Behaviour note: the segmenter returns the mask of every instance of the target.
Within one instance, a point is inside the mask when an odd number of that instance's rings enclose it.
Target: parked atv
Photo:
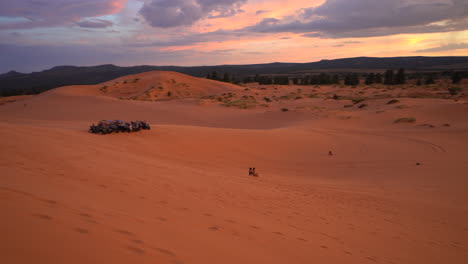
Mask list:
[[[90,126],[89,132],[91,133],[104,134],[109,134],[115,132],[117,132],[118,128],[114,123],[114,121],[108,120],[102,120],[96,125],[94,125]]]
[[[115,132],[131,132],[130,124],[127,122],[120,120],[115,120],[114,123],[115,126],[117,126],[117,131]]]
[[[150,130],[151,128],[149,124],[145,121],[141,121],[139,122],[140,124],[141,129]]]
[[[142,128],[141,127],[138,121],[131,121],[131,125],[133,133],[134,132],[138,131]]]
[[[123,132],[134,132],[138,131],[142,129],[150,129],[150,125],[144,121],[136,121],[126,122],[122,120],[102,120],[96,125],[92,124],[89,128],[88,132],[98,134],[107,134]]]

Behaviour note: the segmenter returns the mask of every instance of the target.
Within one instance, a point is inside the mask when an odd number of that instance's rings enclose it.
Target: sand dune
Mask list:
[[[311,97],[298,100],[281,100],[249,109],[223,106],[217,99],[201,99],[201,97],[230,93],[260,98],[290,94],[297,87],[269,87],[266,91],[251,86],[249,90],[228,84],[190,78],[177,73],[153,73],[120,78],[101,85],[64,87],[0,106],[0,202],[2,215],[0,257],[1,263],[465,263],[468,259],[468,197],[467,193],[468,105],[466,100],[400,98],[397,105],[387,104],[388,99],[367,100],[365,108],[342,107],[350,102]],[[153,130],[135,133],[100,136],[87,133],[87,126],[99,119],[146,119],[152,124]],[[150,85],[159,81],[164,84],[163,91],[171,91],[179,97],[172,101],[159,100],[164,93],[145,94]],[[416,117],[415,123],[394,123],[395,118]],[[248,176],[248,167],[256,167],[260,174],[258,178]],[[183,94],[185,87],[173,85],[171,79],[189,86],[188,95]],[[335,87],[320,87],[322,93],[335,92]],[[133,88],[122,85],[139,78]],[[122,96],[138,100],[121,100]]]

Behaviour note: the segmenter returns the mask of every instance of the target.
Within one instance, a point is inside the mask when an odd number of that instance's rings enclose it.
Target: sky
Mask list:
[[[468,0],[462,0],[0,0],[0,73],[12,70],[23,72],[39,71],[60,65],[86,66],[108,64],[123,66],[142,65],[178,65],[182,66],[265,63],[276,62],[310,62],[328,59],[365,56],[382,57],[407,56],[468,56]]]

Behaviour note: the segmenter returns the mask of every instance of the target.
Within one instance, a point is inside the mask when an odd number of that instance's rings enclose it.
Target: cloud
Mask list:
[[[228,17],[244,12],[240,7],[248,0],[148,0],[143,5],[139,12],[151,26],[156,27],[167,28],[181,26],[189,26],[202,19],[207,18],[211,19],[215,18]]]
[[[107,20],[97,19],[93,19],[91,20],[84,20],[76,23],[79,27],[88,28],[105,28],[109,27],[113,25],[113,22]]]
[[[255,14],[256,15],[258,15],[271,12],[271,10],[257,10]]]
[[[72,23],[78,23],[84,18],[92,18],[115,13],[120,11],[128,0],[49,0],[45,1],[33,0],[0,0],[0,17],[15,18],[20,20],[9,23],[4,23],[0,25],[0,29],[24,29],[42,27],[60,26]]]
[[[437,52],[455,50],[464,49],[468,49],[468,43],[453,43],[451,44],[444,45],[437,47],[431,48],[414,51],[414,52],[418,53],[422,53]]]
[[[345,41],[341,43],[345,44],[352,44],[363,43],[360,41]]]
[[[328,0],[318,7],[304,8],[300,10],[294,15],[273,21],[269,17],[255,25],[244,28],[250,32],[273,33],[282,32],[303,33],[305,37],[338,38],[382,36],[406,33],[446,32],[457,30],[463,30],[468,28],[468,1],[464,0],[358,0],[352,1],[346,0]]]
[[[220,42],[232,39],[239,39],[239,37],[248,35],[244,32],[231,30],[217,30],[212,32],[200,33],[195,33],[171,39],[167,40],[162,40],[150,42],[140,43],[131,43],[126,46],[133,47],[157,47],[180,46],[185,46],[208,42]]]

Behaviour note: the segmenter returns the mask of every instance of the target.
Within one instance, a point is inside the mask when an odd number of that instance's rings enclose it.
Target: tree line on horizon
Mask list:
[[[269,85],[273,84],[282,85],[288,85],[292,84],[297,85],[326,85],[341,84],[349,86],[355,86],[361,84],[361,80],[366,85],[376,84],[393,85],[401,85],[407,83],[407,80],[416,80],[417,85],[424,85],[434,84],[438,78],[438,74],[432,73],[417,73],[407,74],[404,68],[401,68],[396,71],[391,69],[387,70],[383,73],[353,73],[331,74],[324,73],[303,75],[301,77],[285,75],[262,75],[248,76],[243,79],[242,83],[252,83],[256,82],[262,85]],[[468,74],[460,72],[450,72],[450,78],[453,84],[458,84]],[[448,74],[441,74],[445,76]]]
[[[405,73],[404,69],[395,70],[388,70],[383,73],[335,73],[305,74],[301,75],[297,74],[265,74],[247,75],[236,71],[230,72],[219,73],[215,71],[205,74],[199,72],[193,76],[205,76],[209,79],[231,83],[235,84],[256,82],[262,85],[274,84],[285,85],[293,84],[298,85],[334,85],[342,84],[351,86],[355,86],[363,83],[367,85],[376,84],[393,85],[404,84],[408,80],[416,80],[417,85],[426,85],[433,84],[438,78],[451,79],[453,84],[458,84],[463,79],[468,78],[468,71],[451,71],[421,72]],[[60,73],[53,75],[49,75],[41,79],[33,78],[24,78],[24,74],[21,76],[0,78],[0,97],[38,94],[48,90],[66,85],[79,84],[95,84],[103,81],[101,78],[106,77],[104,80],[115,78],[120,75],[112,72],[105,76],[96,77],[95,73],[89,72],[89,73],[68,77]],[[20,80],[15,82],[16,79]]]

